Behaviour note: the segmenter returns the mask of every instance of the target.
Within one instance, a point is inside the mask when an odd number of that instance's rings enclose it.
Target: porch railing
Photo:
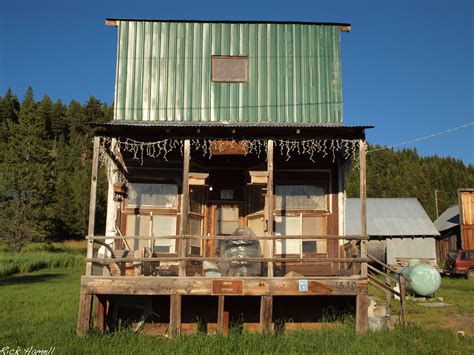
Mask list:
[[[335,235],[302,235],[244,236],[209,236],[187,235],[155,236],[88,236],[88,250],[86,262],[86,276],[94,276],[93,265],[107,269],[100,275],[111,274],[111,265],[115,264],[123,269],[126,264],[129,268],[143,266],[148,267],[162,263],[176,263],[177,275],[186,276],[186,267],[188,262],[196,266],[199,262],[226,263],[240,262],[255,263],[261,263],[269,269],[276,265],[291,264],[305,265],[309,267],[331,263],[331,275],[346,276],[352,276],[363,275],[363,267],[369,260],[360,246],[368,238],[358,235],[343,236]],[[206,241],[219,241],[220,240],[250,240],[268,243],[267,251],[258,256],[246,257],[228,257],[212,255],[206,255]],[[331,247],[332,253],[328,252],[326,257],[323,253],[291,254],[275,254],[275,241],[293,241],[295,240],[301,241],[316,241],[320,240],[333,241],[343,241],[338,243],[337,248]],[[153,247],[158,240],[175,240],[175,254],[153,252]],[[201,240],[200,255],[192,255],[187,252],[191,240]],[[140,247],[136,249],[130,249],[128,242],[129,240],[149,241],[149,247]],[[144,251],[148,248],[146,255],[140,255],[140,251]],[[103,247],[102,253],[98,253],[98,247]],[[117,248],[119,243],[123,243],[121,248]],[[285,275],[267,275],[261,276],[281,276]],[[203,277],[204,270],[200,269]],[[185,243],[184,249],[181,243]],[[124,255],[127,251],[128,255]]]

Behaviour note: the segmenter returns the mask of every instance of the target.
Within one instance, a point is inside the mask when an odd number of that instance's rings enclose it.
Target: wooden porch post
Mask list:
[[[91,180],[90,199],[87,244],[87,259],[93,258],[93,251],[94,241],[88,238],[94,237],[96,202],[98,170],[98,162],[100,142],[100,137],[94,137],[92,167]],[[81,292],[79,306],[77,329],[77,335],[86,335],[90,328],[93,295],[84,293]],[[92,263],[88,261],[86,263],[86,276],[90,276],[92,273]]]
[[[367,237],[367,225],[366,202],[366,144],[364,140],[360,140],[360,179],[360,213],[361,236]],[[367,240],[362,240],[360,246],[361,250],[360,254],[361,258],[367,258]],[[361,268],[361,275],[367,278],[367,263],[362,261]]]
[[[93,150],[92,170],[91,177],[90,200],[89,212],[88,229],[88,238],[94,237],[95,222],[96,202],[97,189],[98,169],[98,161],[100,141],[100,137],[94,137]],[[88,239],[87,248],[87,258],[93,258],[93,248],[94,240]],[[92,263],[87,261],[86,266],[86,274],[87,276],[91,275],[92,271]]]
[[[273,235],[274,221],[274,194],[273,190],[274,176],[274,170],[273,172],[274,164],[274,148],[274,143],[272,139],[269,139],[267,145],[267,171],[268,175],[267,186],[267,202],[268,206],[266,206],[268,215],[267,224],[268,222],[266,235],[271,236]],[[274,256],[274,240],[268,240],[266,242],[268,246],[268,257],[273,258]],[[268,263],[268,277],[273,277],[273,260]]]
[[[271,236],[274,234],[274,192],[273,188],[274,180],[274,141],[270,138],[267,143],[267,171],[268,175],[267,186],[267,223],[268,223],[266,235]],[[272,329],[273,296],[261,296],[260,313],[260,331],[263,333],[269,333]],[[274,277],[274,263],[272,259],[274,258],[274,240],[268,240],[264,242],[267,243],[268,257],[272,260],[268,262],[268,266],[267,277]]]
[[[93,295],[84,293],[81,292],[80,296],[78,314],[77,335],[82,336],[86,335],[90,329],[91,316],[92,310],[92,301]]]
[[[218,302],[217,323],[217,333],[223,335],[228,335],[229,325],[229,312],[225,312],[225,297],[224,295],[220,295],[219,297],[218,295]]]
[[[360,171],[360,214],[361,236],[367,237],[367,227],[366,204],[366,150],[367,148],[365,140],[360,140],[359,145]],[[369,301],[367,292],[356,295],[356,330],[361,333],[364,333],[368,331],[368,309]],[[360,244],[360,258],[367,258],[367,240],[362,240]],[[362,261],[360,270],[363,277],[367,277],[367,263]]]
[[[188,234],[189,195],[189,176],[190,154],[190,140],[185,138],[184,142],[183,163],[183,176],[182,191],[181,210],[180,227],[179,250],[179,257],[183,259],[186,255],[186,239],[182,238],[182,236]],[[186,276],[186,261],[181,259],[179,271],[179,276]]]
[[[97,295],[94,297],[95,309],[95,315],[94,322],[95,328],[97,328],[98,329],[100,333],[104,333],[106,329],[106,313],[107,301],[104,295]]]
[[[367,294],[358,294],[356,297],[356,331],[359,333],[366,333],[368,330],[368,313],[369,299]]]
[[[169,336],[172,337],[180,335],[181,327],[181,314],[182,296],[177,294],[170,295],[170,317]]]
[[[273,296],[261,296],[260,319],[260,332],[266,334],[271,333],[272,329],[272,320],[273,300]]]

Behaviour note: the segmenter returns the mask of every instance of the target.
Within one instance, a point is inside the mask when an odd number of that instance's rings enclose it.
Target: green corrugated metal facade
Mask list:
[[[314,122],[327,123],[342,123],[342,101],[340,43],[340,31],[338,25],[260,23],[220,23],[145,21],[120,21],[118,23],[118,52],[115,100],[115,120],[160,121]],[[217,83],[211,81],[211,55],[248,56],[248,81],[244,83]]]

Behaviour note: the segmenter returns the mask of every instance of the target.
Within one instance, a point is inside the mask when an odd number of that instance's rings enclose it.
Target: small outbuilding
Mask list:
[[[440,235],[437,239],[436,245],[438,260],[444,261],[448,252],[460,249],[470,250],[474,250],[474,188],[462,188],[458,190],[458,197],[459,203],[451,206],[440,215],[436,220],[434,224],[440,233]]]
[[[456,204],[451,206],[442,213],[433,223],[441,235],[436,238],[436,245],[437,259],[440,261],[444,261],[449,251],[461,249],[459,207],[460,205]]]
[[[369,236],[368,253],[385,262],[389,265],[404,265],[409,259],[416,258],[421,259],[435,265],[437,260],[436,247],[436,239],[440,234],[430,219],[419,201],[415,198],[367,198],[367,227]],[[346,205],[345,232],[349,235],[360,233],[360,198],[347,198]]]

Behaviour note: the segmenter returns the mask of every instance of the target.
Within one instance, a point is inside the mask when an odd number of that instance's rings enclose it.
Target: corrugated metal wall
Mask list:
[[[340,47],[340,33],[339,26],[291,24],[205,23],[126,21],[118,21],[118,53],[115,102],[115,120],[210,121],[228,121],[251,122],[263,121],[286,122],[342,122],[342,101]],[[211,55],[249,56],[249,77],[247,83],[211,83]]]

